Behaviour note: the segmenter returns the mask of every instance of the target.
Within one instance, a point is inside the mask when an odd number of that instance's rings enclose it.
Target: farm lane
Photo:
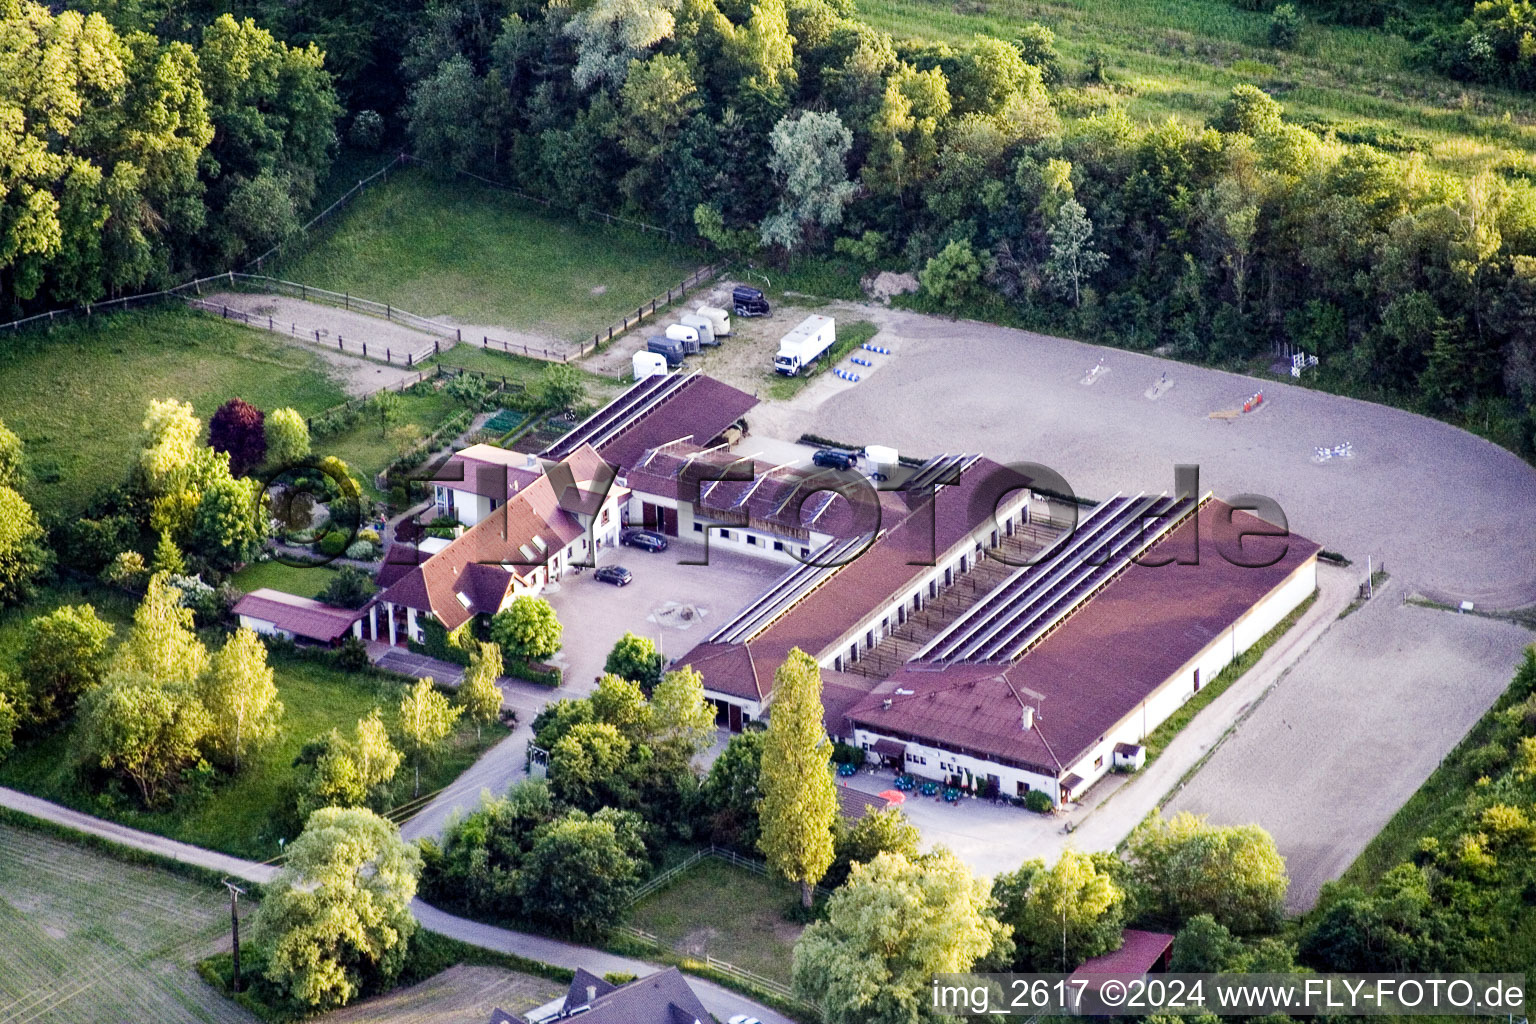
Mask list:
[[[597,973],[619,972],[643,976],[664,969],[658,965],[532,934],[522,933],[458,917],[415,899],[411,909],[419,923],[430,931],[482,948],[523,957],[574,970],[581,967]],[[267,883],[278,873],[275,866],[240,859],[113,823],[0,786],[0,806],[121,845],[254,882]],[[689,982],[707,1009],[721,1020],[742,1012],[756,1017],[765,1024],[795,1024],[793,1019],[707,980],[689,976]]]

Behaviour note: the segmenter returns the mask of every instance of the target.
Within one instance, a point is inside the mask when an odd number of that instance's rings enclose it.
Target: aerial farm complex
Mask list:
[[[813,466],[763,464],[741,432],[755,399],[706,375],[685,373],[642,379],[535,459],[479,445],[459,451],[437,476],[435,506],[469,526],[458,539],[400,546],[387,560],[382,594],[358,615],[370,638],[420,639],[419,617],[430,614],[450,629],[541,589],[616,541],[621,520],[786,566],[781,577],[675,661],[699,670],[722,725],[736,731],[770,713],[774,670],[795,647],[810,653],[822,668],[828,734],[866,750],[869,761],[940,782],[968,777],[1007,797],[1043,790],[1055,804],[1066,805],[1109,771],[1141,767],[1143,738],[1314,591],[1318,545],[1298,535],[1273,537],[1263,523],[1209,495],[1121,494],[1081,511],[1031,490],[1029,477],[977,454],[941,455],[915,466],[879,465],[861,494],[844,474]]]

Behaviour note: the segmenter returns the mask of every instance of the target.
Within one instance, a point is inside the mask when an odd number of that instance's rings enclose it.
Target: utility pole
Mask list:
[[[240,948],[238,909],[238,897],[245,894],[245,891],[226,879],[224,883],[229,892],[232,934],[232,951],[233,959],[232,992],[239,993],[241,989]]]

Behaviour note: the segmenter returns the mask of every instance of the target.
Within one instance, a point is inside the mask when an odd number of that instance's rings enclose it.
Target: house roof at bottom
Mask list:
[[[1081,975],[1141,975],[1149,972],[1171,947],[1174,937],[1169,934],[1130,929],[1122,931],[1122,944],[1120,948],[1085,961],[1073,973],[1074,977]]]
[[[1248,542],[1235,550],[1234,529],[1252,535],[1265,528],[1257,518],[1212,499],[1075,610],[1052,632],[1013,663],[911,663],[875,687],[867,699],[848,711],[850,720],[870,730],[922,738],[946,748],[1042,767],[1053,775],[1077,762],[1114,726],[1311,558],[1320,546],[1302,537]],[[1024,731],[1021,718],[1023,706],[1035,707],[1034,728]],[[1234,561],[1270,561],[1269,566],[1239,565]],[[1176,556],[1195,557],[1181,565]]]
[[[334,607],[315,600],[267,588],[259,588],[241,598],[234,607],[235,614],[271,622],[278,628],[306,638],[328,642],[343,636],[362,615],[362,611]]]
[[[712,1019],[679,970],[675,966],[617,987],[585,971],[577,972],[564,1006],[567,1011],[584,1004],[591,1007],[578,1018],[584,1024],[708,1024]],[[588,985],[595,990],[595,999],[587,1000]]]

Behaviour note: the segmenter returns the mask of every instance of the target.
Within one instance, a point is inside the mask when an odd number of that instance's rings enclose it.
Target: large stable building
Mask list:
[[[769,464],[735,453],[753,397],[700,374],[674,374],[641,380],[535,459],[477,445],[458,454],[437,485],[436,507],[474,526],[444,549],[392,576],[368,622],[379,632],[379,609],[404,609],[405,633],[418,636],[417,615],[429,612],[449,628],[559,577],[573,558],[616,541],[620,520],[781,563],[785,574],[676,661],[699,670],[722,723],[735,731],[771,713],[774,672],[797,647],[821,665],[828,733],[913,774],[943,781],[967,779],[1008,797],[1043,791],[1054,803],[1069,803],[1116,766],[1140,767],[1145,737],[1314,591],[1318,546],[1209,496],[1117,495],[1082,512],[1033,491],[1028,475],[975,454],[946,454],[863,481],[814,467]]]

